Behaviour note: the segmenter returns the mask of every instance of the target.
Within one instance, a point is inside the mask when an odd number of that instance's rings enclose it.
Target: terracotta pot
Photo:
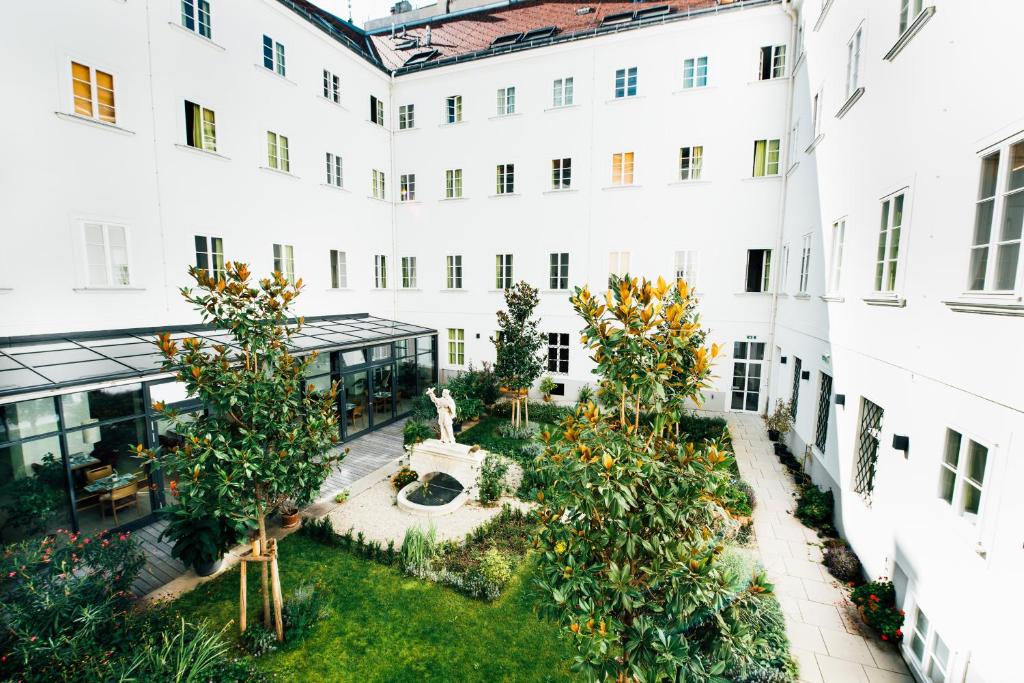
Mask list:
[[[281,522],[282,528],[296,528],[300,523],[301,519],[297,510],[289,511],[281,510]]]

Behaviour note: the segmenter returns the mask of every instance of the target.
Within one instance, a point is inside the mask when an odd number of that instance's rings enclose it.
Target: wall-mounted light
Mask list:
[[[787,364],[787,358],[786,356],[782,356],[780,362],[782,364]]]
[[[835,404],[838,406],[845,406],[845,398],[846,400],[845,394],[835,394]]]
[[[906,454],[909,450],[909,436],[893,434],[892,447],[897,450],[903,451]]]
[[[801,374],[801,379],[804,380],[809,380],[810,378],[810,371],[802,371]]]
[[[821,357],[822,362],[827,365],[831,363],[830,362],[831,358],[829,354],[823,354]]]

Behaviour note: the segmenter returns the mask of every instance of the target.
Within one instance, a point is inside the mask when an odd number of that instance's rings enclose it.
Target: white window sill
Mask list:
[[[513,112],[505,114],[497,114],[493,116],[489,117],[489,120],[496,120],[514,118],[520,117],[523,115],[517,112]]]
[[[322,187],[345,193],[351,193],[351,191],[347,189],[343,186],[339,186],[334,184],[326,183],[321,183],[321,187]]]
[[[820,296],[821,301],[830,302],[840,303],[845,302],[845,297],[838,295],[833,294],[827,295]]]
[[[818,31],[824,22],[827,15],[833,3],[833,0],[825,0],[822,6],[821,10],[813,28],[813,31]]]
[[[777,172],[776,174],[757,176],[743,177],[745,178],[740,179],[745,182],[759,182],[773,180],[780,180],[783,176]]]
[[[805,301],[810,300],[811,296],[808,293],[802,292],[793,295],[793,299]]]
[[[807,148],[805,148],[805,153],[809,154],[815,150],[818,145],[824,138],[823,132],[815,137]]]
[[[422,201],[414,199],[410,199],[408,200],[399,200],[398,205],[404,205],[421,204]]]
[[[921,12],[898,39],[891,49],[884,55],[883,59],[892,62],[900,52],[908,45],[910,41],[930,19],[934,15],[936,10],[935,6],[930,6],[924,8]]]
[[[195,39],[206,45],[222,52],[226,50],[226,48],[210,39],[203,36],[196,31],[191,30],[183,26],[179,23],[173,22],[168,22],[168,25],[186,34],[190,35]]]
[[[0,294],[6,294],[11,292],[14,291],[13,288],[9,287],[0,287]]]
[[[708,184],[712,181],[702,178],[694,179],[680,180],[672,181],[667,184],[669,186],[676,186],[699,185]]]
[[[578,108],[580,105],[572,104],[566,104],[564,105],[548,107],[543,111],[547,112],[551,112],[571,109]]]
[[[383,131],[387,131],[387,130],[383,122],[375,122],[369,119],[363,121],[369,125],[370,125]]]
[[[402,128],[400,127],[393,132],[398,133],[404,133],[417,131],[421,129],[415,126],[411,127]]]
[[[277,73],[276,70],[270,69],[260,63],[258,63],[253,65],[256,69],[292,86],[297,86],[297,83],[291,80],[285,76]]]
[[[443,288],[439,290],[442,293],[456,294],[460,294],[467,293],[467,290],[464,288]]]
[[[862,97],[865,92],[865,88],[862,86],[856,89],[850,96],[840,109],[834,116],[838,119],[842,119]]]
[[[942,302],[955,312],[1006,316],[1024,316],[1024,304],[1020,296],[1012,294],[988,294],[972,292],[963,294],[956,298]]]
[[[608,191],[625,190],[644,187],[642,185],[636,184],[624,184],[605,186],[601,188],[604,191]]]
[[[367,195],[366,198],[377,202],[384,203],[390,203],[385,199],[380,197],[376,197],[371,195]]]
[[[869,296],[863,297],[863,301],[869,305],[877,306],[894,307],[903,308],[906,304],[906,299],[895,294],[879,293],[875,293]]]
[[[645,99],[645,96],[637,95],[628,95],[621,97],[614,97],[611,99],[606,100],[606,104],[612,104],[624,102],[640,100]]]
[[[417,287],[400,287],[397,291],[404,292],[422,292],[423,290]]]
[[[754,86],[779,82],[780,83],[786,83],[789,79],[789,75],[785,76],[782,76],[765,79],[758,79],[747,82],[749,86]]]
[[[58,118],[95,127],[124,135],[135,135],[134,131],[127,129],[115,124],[108,123],[92,118],[70,113],[56,111],[54,113]]]
[[[299,176],[293,174],[289,171],[286,171],[266,166],[259,166],[260,170],[276,175],[289,178],[295,180],[299,180]]]
[[[505,193],[488,195],[488,198],[492,199],[496,199],[517,197],[521,196],[519,193],[511,192],[509,193]]]
[[[350,292],[355,291],[351,288],[345,287],[329,287],[325,291],[333,293],[337,293]]]
[[[146,288],[134,286],[113,287],[95,286],[87,286],[83,287],[73,288],[73,291],[78,292],[134,292],[145,291]]]
[[[451,122],[443,122],[438,126],[441,128],[461,126],[467,123],[465,119],[457,121]]]
[[[562,295],[566,294],[570,291],[568,287],[564,289],[547,289],[539,291],[541,294],[550,295]]]
[[[223,161],[230,161],[230,158],[217,152],[195,147],[185,144],[175,144],[174,146],[178,149],[194,154],[209,158],[216,159]]]
[[[451,202],[464,201],[468,199],[462,195],[458,197],[445,197],[438,200],[438,201],[443,202]]]
[[[672,91],[672,95],[681,95],[712,90],[716,90],[716,86],[710,86],[707,85],[703,86],[696,86],[688,88],[683,88],[678,90]]]
[[[335,102],[333,99],[326,97],[321,94],[317,94],[316,99],[330,106],[341,110],[347,112],[350,110],[339,102]]]
[[[568,194],[575,193],[579,191],[577,188],[566,188],[562,189],[553,189],[545,191],[541,194],[548,195],[553,195]]]
[[[751,292],[744,291],[740,292],[735,292],[733,296],[740,296],[761,297],[770,296],[772,292],[768,291],[763,291]]]

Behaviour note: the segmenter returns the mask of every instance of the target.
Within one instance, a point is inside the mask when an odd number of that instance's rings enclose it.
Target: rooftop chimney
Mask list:
[[[429,24],[425,27],[424,44],[425,46],[429,46],[431,43],[431,28]]]

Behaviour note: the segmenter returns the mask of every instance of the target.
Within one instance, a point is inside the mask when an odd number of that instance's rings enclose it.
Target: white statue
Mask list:
[[[444,389],[440,398],[435,395],[433,388],[429,388],[426,393],[429,397],[437,409],[438,413],[438,424],[440,432],[440,439],[441,443],[452,444],[456,443],[453,428],[453,422],[456,416],[456,404],[448,389]]]

